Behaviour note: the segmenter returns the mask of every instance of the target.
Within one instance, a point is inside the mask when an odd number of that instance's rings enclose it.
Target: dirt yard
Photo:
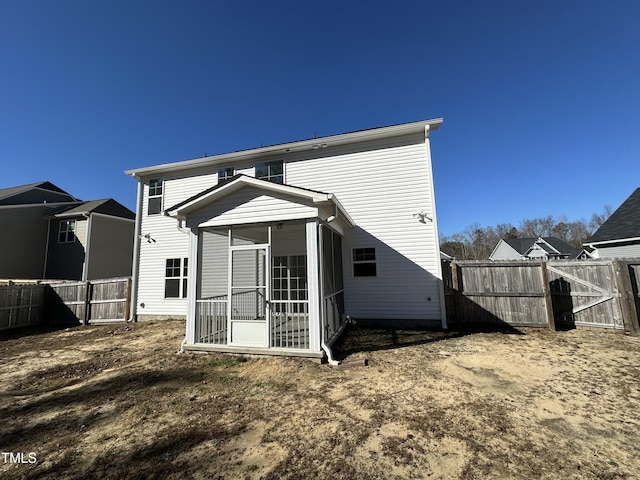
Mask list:
[[[406,479],[415,478],[438,479],[625,479],[640,478],[640,339],[610,332],[578,330],[553,333],[529,330],[521,333],[438,333],[422,331],[351,330],[338,350],[338,358],[369,358],[369,366],[339,369],[302,360],[278,358],[242,358],[213,354],[176,354],[184,333],[183,321],[166,322],[72,328],[67,330],[0,333],[0,477],[4,479],[80,478],[199,479]]]

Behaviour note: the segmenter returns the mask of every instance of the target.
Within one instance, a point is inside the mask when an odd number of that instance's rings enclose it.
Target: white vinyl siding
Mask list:
[[[148,187],[143,188],[143,211],[140,235],[149,235],[150,239],[140,238],[139,280],[137,304],[137,311],[139,315],[159,316],[163,317],[170,316],[182,317],[186,315],[187,303],[185,298],[165,300],[164,296],[165,282],[165,263],[167,258],[183,258],[188,257],[189,238],[186,229],[179,230],[177,220],[164,216],[147,216],[146,211],[148,200]],[[208,171],[200,169],[189,176],[166,175],[164,179],[163,190],[165,208],[169,208],[204,190],[217,184],[217,167],[213,167]]]
[[[424,211],[429,218],[436,218],[430,175],[429,150],[422,133],[385,139],[290,153],[285,158],[286,184],[334,194],[358,226],[346,230],[342,243],[346,313],[355,318],[431,320],[438,326],[441,318],[440,295],[441,284],[439,248],[435,223],[429,220],[422,224],[413,214]],[[143,216],[141,235],[149,233],[157,243],[148,243],[142,238],[140,262],[140,282],[138,304],[145,302],[145,309],[138,308],[138,313],[159,315],[186,314],[186,304],[179,301],[163,302],[164,278],[164,258],[187,257],[188,235],[179,231],[175,219]],[[287,218],[311,218],[317,216],[317,208],[284,198],[274,198],[245,188],[204,208],[189,220],[192,228],[196,222],[212,225],[258,222]],[[233,165],[235,172],[253,176],[256,162],[243,161],[236,164],[214,165],[174,174],[176,178],[165,177],[164,205],[168,208],[216,184],[218,168]],[[364,246],[375,247],[377,277],[352,277],[352,249]],[[281,155],[264,158],[259,161],[280,160]]]
[[[344,231],[343,247],[346,313],[356,318],[424,320],[440,320],[440,260],[435,224],[428,220],[423,224],[412,214],[422,211],[435,220],[434,204],[431,194],[427,147],[422,134],[416,136],[370,142],[360,149],[353,146],[334,151],[329,147],[322,153],[333,156],[307,161],[291,162],[287,164],[287,182],[292,185],[333,193],[356,223],[356,227]],[[351,250],[363,246],[375,246],[378,277],[352,277]],[[392,165],[395,175],[386,175]]]
[[[300,219],[316,217],[317,213],[317,207],[299,203],[299,199],[293,199],[285,197],[274,197],[265,195],[263,191],[248,186],[239,191],[232,193],[209,206],[205,206],[189,218],[189,226],[194,227],[199,225],[214,226]]]

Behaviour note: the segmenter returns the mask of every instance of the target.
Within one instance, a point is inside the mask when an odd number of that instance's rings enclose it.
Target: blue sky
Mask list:
[[[640,1],[499,1],[341,2],[102,0],[5,0],[0,3],[0,188],[47,180],[83,199],[112,197],[134,210],[136,183],[122,172],[128,169],[273,144],[393,124],[443,117],[445,122],[431,137],[440,234],[450,235],[475,222],[490,225],[549,215],[566,215],[571,221],[601,211],[606,203],[616,208],[640,183]],[[403,175],[390,165],[388,175]]]

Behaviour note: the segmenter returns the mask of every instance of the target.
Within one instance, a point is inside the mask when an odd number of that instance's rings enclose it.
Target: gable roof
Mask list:
[[[259,158],[269,154],[288,153],[307,150],[312,150],[346,144],[350,144],[363,141],[422,132],[429,130],[436,130],[443,121],[441,118],[362,130],[336,135],[303,140],[228,153],[189,160],[129,170],[124,172],[138,179],[148,175],[156,175],[202,166],[214,165],[232,161],[240,158],[244,159]]]
[[[533,245],[538,238],[510,238],[508,239],[501,239],[510,246],[520,254],[524,255]]]
[[[611,241],[618,241],[636,239],[640,239],[640,188],[637,188],[611,215],[589,239],[584,244],[589,245]]]
[[[84,202],[70,207],[66,207],[47,217],[50,218],[63,218],[76,217],[93,213],[98,213],[110,216],[134,220],[136,215],[130,210],[122,205],[114,199],[109,198],[99,200]]]
[[[502,240],[506,243],[520,254],[525,255],[537,244],[548,253],[554,254],[556,253],[564,255],[568,255],[572,258],[577,257],[581,252],[581,250],[577,249],[566,242],[556,237],[538,237],[534,238],[526,238],[504,239]],[[540,239],[544,242],[539,242]]]
[[[41,182],[37,182],[29,184],[1,189],[0,190],[0,200],[12,197],[35,189],[40,189],[58,193],[69,196],[71,201],[76,200],[72,195],[56,186],[50,182],[46,181]]]
[[[181,218],[187,214],[198,209],[203,205],[223,197],[244,187],[249,186],[264,190],[271,193],[288,195],[305,199],[316,204],[321,203],[333,203],[340,211],[340,215],[348,221],[352,226],[356,224],[333,194],[285,184],[279,184],[260,179],[242,174],[237,174],[229,179],[199,193],[165,210],[165,214],[172,217]]]

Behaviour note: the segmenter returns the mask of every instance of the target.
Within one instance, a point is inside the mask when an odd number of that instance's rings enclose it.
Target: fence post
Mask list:
[[[84,303],[85,309],[83,321],[83,325],[88,325],[90,320],[91,300],[91,289],[92,285],[88,280],[85,284],[85,299]]]
[[[549,283],[549,277],[547,268],[547,264],[545,261],[541,261],[541,269],[542,285],[544,297],[546,311],[548,324],[548,328],[553,331],[556,331],[552,300]]]
[[[124,315],[124,319],[125,321],[129,319],[129,315],[131,304],[131,296],[132,278],[128,277],[126,285],[126,298]]]
[[[458,286],[458,282],[457,267],[455,261],[451,261],[449,267],[451,270],[451,292],[452,298],[450,303],[451,309],[451,315],[455,321],[456,328],[460,328],[460,323],[458,318],[457,305]]]
[[[613,264],[615,275],[616,284],[620,295],[620,306],[625,330],[632,335],[636,336],[640,335],[640,328],[638,320],[638,313],[636,308],[634,291],[631,282],[628,262],[614,259]]]

